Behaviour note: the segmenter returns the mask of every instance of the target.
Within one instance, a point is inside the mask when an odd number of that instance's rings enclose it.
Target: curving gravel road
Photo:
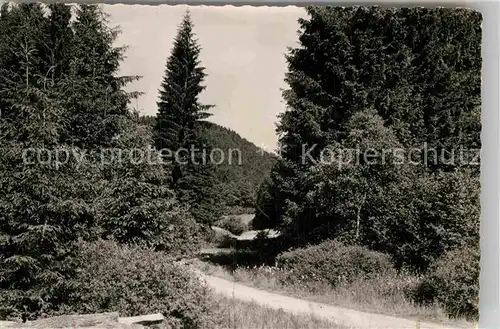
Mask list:
[[[267,307],[278,309],[294,314],[313,314],[316,316],[324,318],[331,322],[354,328],[391,329],[464,329],[459,327],[454,327],[432,323],[427,323],[414,321],[407,319],[384,315],[364,312],[354,310],[335,306],[308,301],[278,294],[250,287],[236,282],[205,274],[198,270],[193,268],[201,280],[205,282],[215,293],[245,301],[255,302]]]

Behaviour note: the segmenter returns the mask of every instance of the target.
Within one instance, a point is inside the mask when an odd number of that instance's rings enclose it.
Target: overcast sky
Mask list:
[[[275,122],[277,113],[284,110],[280,89],[287,87],[283,82],[286,65],[284,57],[287,46],[296,46],[298,38],[298,18],[307,16],[304,9],[292,6],[282,7],[187,6],[183,5],[172,6],[122,5],[105,5],[104,10],[108,13],[111,26],[120,25],[122,33],[117,41],[118,45],[128,45],[127,57],[122,65],[122,74],[141,75],[143,79],[130,85],[129,89],[146,92],[138,101],[138,106],[142,113],[154,115],[157,110],[156,103],[158,96],[158,90],[163,77],[166,60],[170,53],[178,26],[187,8],[189,8],[194,25],[194,30],[202,47],[200,58],[208,76],[205,81],[207,88],[200,97],[202,102],[214,105],[212,121],[232,129],[258,146],[264,146],[272,150],[276,148]]]

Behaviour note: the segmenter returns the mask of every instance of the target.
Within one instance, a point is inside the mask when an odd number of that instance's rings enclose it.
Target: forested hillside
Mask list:
[[[225,211],[230,213],[243,211],[247,208],[254,208],[258,188],[268,176],[273,165],[277,157],[273,154],[261,149],[241,136],[237,132],[208,121],[201,123],[201,134],[211,148],[217,148],[224,151],[226,160],[216,167],[217,189],[226,207]],[[151,127],[155,125],[155,116],[141,116],[141,122]],[[232,153],[232,163],[230,164],[227,156]],[[252,212],[254,209],[246,210]]]

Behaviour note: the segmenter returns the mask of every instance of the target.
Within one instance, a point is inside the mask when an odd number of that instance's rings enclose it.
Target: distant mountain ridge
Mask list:
[[[242,137],[236,132],[230,129],[211,122],[206,121],[201,123],[201,134],[211,148],[216,148],[222,151],[224,155],[224,160],[217,168],[216,176],[218,182],[216,188],[220,193],[220,197],[227,208],[227,212],[234,212],[236,208],[254,208],[257,192],[262,182],[267,178],[277,156],[260,148],[253,143]],[[141,116],[141,122],[153,128],[155,121],[155,116]],[[215,152],[214,157],[215,161],[219,160],[220,155]],[[231,163],[229,163],[229,155],[231,155]]]

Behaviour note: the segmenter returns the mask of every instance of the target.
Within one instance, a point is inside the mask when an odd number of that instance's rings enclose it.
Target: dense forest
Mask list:
[[[282,93],[288,109],[280,115],[278,128],[281,156],[273,168],[270,177],[260,189],[255,227],[272,227],[280,229],[293,247],[301,247],[332,239],[363,246],[390,255],[395,266],[420,273],[431,271],[446,258],[450,268],[437,270],[466,276],[456,285],[468,291],[456,305],[454,312],[477,312],[479,265],[479,225],[480,219],[479,186],[479,171],[481,84],[481,14],[467,9],[451,9],[405,8],[397,9],[353,7],[309,7],[310,19],[300,19],[300,47],[290,49],[287,55],[288,70],[286,80],[289,88]],[[466,262],[461,269],[451,268],[461,262],[461,257],[475,260]]]
[[[311,20],[301,20],[302,32],[300,37],[303,47],[291,50],[287,57],[289,68],[286,79],[291,88],[283,93],[289,109],[281,115],[279,128],[282,157],[274,167],[262,208],[266,208],[270,226],[282,226],[298,241],[319,241],[326,238],[345,235],[349,239],[392,254],[400,261],[422,269],[450,248],[475,245],[479,242],[479,167],[472,164],[472,153],[480,149],[480,78],[481,60],[480,49],[481,35],[479,14],[468,10],[403,9],[396,11],[329,8],[309,9]],[[360,154],[369,149],[376,151],[417,148],[419,158],[409,159],[422,165],[398,164],[394,154],[390,154],[383,163],[367,164],[366,158],[343,165],[320,160],[320,153],[326,149],[336,156],[342,151],[357,148]],[[458,159],[459,147],[471,152],[468,158]],[[304,158],[303,145],[312,151]],[[353,28],[357,31],[348,39]],[[322,37],[334,33],[330,39]],[[361,29],[365,25],[372,28]]]
[[[246,252],[259,255],[259,270],[266,264],[285,278],[280,281],[310,288],[314,292],[349,284],[381,288],[385,282],[404,282],[401,288],[387,287],[402,304],[436,305],[450,316],[477,319],[479,283],[479,167],[475,157],[480,147],[481,15],[473,10],[436,8],[306,7],[309,18],[300,20],[299,47],[288,49],[285,100],[286,110],[278,116],[279,157],[263,152],[231,130],[209,122],[212,106],[199,102],[206,74],[199,57],[201,52],[188,11],[182,19],[166,64],[155,116],[145,117],[130,109],[129,101],[141,93],[124,91],[125,86],[141,77],[117,75],[127,47],[114,45],[119,31],[109,26],[106,16],[98,5],[30,4],[3,4],[0,11],[0,253],[0,319],[32,319],[52,314],[120,311],[126,315],[161,312],[169,320],[168,328],[219,328],[221,318],[210,291],[174,261],[196,257],[211,235],[210,226],[224,215],[254,209],[253,229],[274,228],[282,234],[272,242],[259,236],[249,252],[238,250],[238,258]],[[177,154],[173,162],[167,150],[241,150],[241,164],[207,162],[203,152]],[[246,263],[239,271],[250,271]]]

